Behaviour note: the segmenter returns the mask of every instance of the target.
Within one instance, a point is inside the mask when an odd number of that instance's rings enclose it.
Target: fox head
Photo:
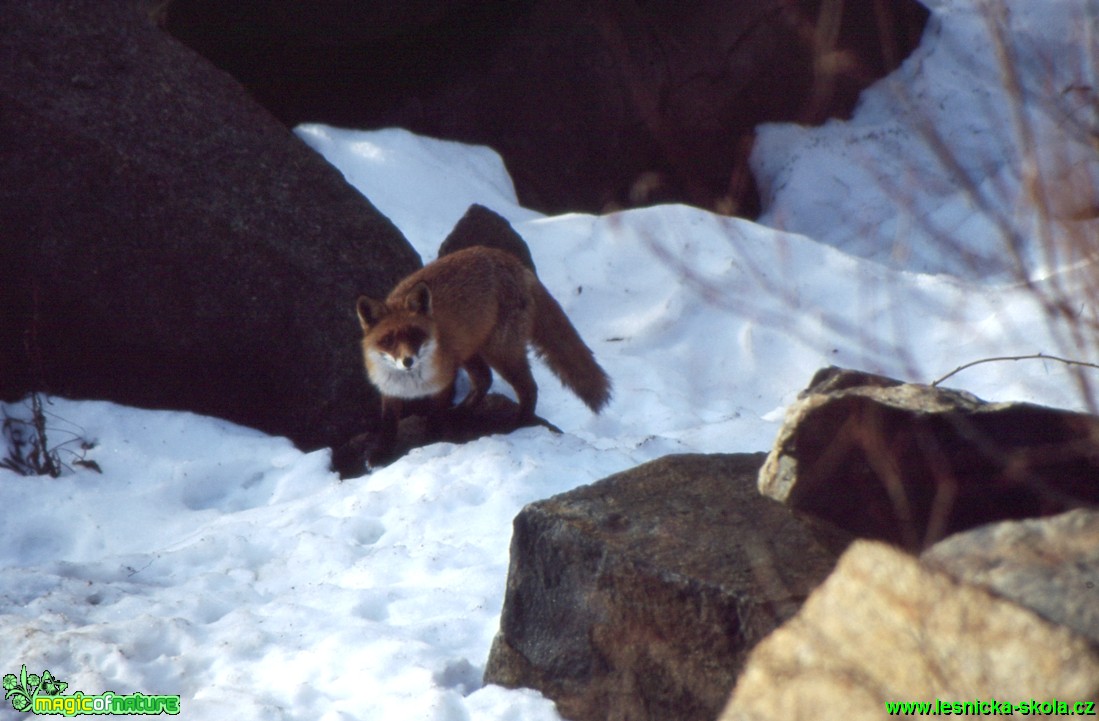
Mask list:
[[[370,379],[384,395],[405,398],[417,398],[432,395],[444,389],[450,380],[438,372],[436,362],[437,344],[434,322],[431,315],[431,292],[424,283],[419,283],[396,305],[362,296],[357,300],[356,309],[364,334],[362,344],[365,365]]]

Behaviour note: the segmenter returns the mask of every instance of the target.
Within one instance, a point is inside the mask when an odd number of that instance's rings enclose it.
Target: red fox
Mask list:
[[[360,296],[356,306],[363,332],[362,349],[367,374],[382,396],[383,430],[372,459],[391,452],[405,400],[431,398],[433,416],[450,407],[458,368],[466,368],[472,388],[458,408],[474,408],[487,394],[494,368],[515,390],[519,407],[517,426],[532,421],[538,394],[526,353],[531,344],[552,370],[596,414],[610,400],[611,382],[558,304],[531,270],[510,253],[477,245],[445,255],[402,280],[383,302]]]

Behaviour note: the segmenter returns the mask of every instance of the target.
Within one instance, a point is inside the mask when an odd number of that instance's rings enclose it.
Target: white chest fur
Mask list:
[[[366,367],[371,381],[383,395],[397,398],[412,399],[432,396],[444,390],[454,379],[438,371],[435,355],[438,346],[435,341],[430,340],[422,344],[417,355],[411,356],[412,364],[406,367],[403,360],[373,348],[367,349],[365,356]]]

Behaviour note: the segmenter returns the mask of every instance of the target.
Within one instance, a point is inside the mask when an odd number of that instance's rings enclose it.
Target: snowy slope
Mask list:
[[[1099,172],[1095,141],[1099,133],[1098,65],[1099,3],[1094,0],[937,0],[920,46],[897,71],[863,93],[851,122],[832,121],[817,129],[781,123],[759,127],[752,165],[763,195],[765,224],[805,234],[856,255],[912,270],[998,279],[1019,277],[1016,251],[1028,270],[1039,275],[1077,259],[1063,248],[1051,258],[1039,251],[1051,245],[1036,242],[1044,232],[1062,243],[1076,236],[1095,237],[1096,223],[1079,217],[1095,214]]]
[[[364,133],[309,125],[298,130],[403,230],[426,261],[471,202],[479,202],[506,216],[530,245],[539,272],[615,381],[615,398],[596,418],[538,364],[539,413],[567,431],[558,437],[536,427],[463,445],[439,444],[416,451],[367,477],[341,482],[327,470],[328,453],[301,454],[287,442],[214,419],[55,399],[49,407],[51,444],[81,437],[97,444],[86,454],[103,468],[103,475],[79,468],[57,480],[19,477],[0,469],[0,674],[49,670],[75,690],[180,694],[187,719],[533,719],[558,719],[552,705],[536,693],[479,686],[502,603],[512,519],[523,505],[670,452],[767,450],[785,407],[818,367],[836,363],[928,382],[966,361],[990,355],[1070,351],[1025,289],[980,274],[914,242],[899,255],[880,243],[897,235],[896,206],[865,164],[889,168],[893,179],[920,172],[921,182],[902,184],[917,215],[957,216],[977,243],[993,243],[985,218],[968,210],[880,91],[863,102],[865,116],[819,129],[767,128],[755,160],[774,192],[768,220],[800,234],[676,205],[594,216],[545,217],[520,207],[502,164],[492,151],[423,138],[398,130]],[[1012,136],[968,131],[983,124],[988,85],[970,56],[965,2],[945,3],[928,45],[897,74],[897,82],[927,106],[948,108],[932,115],[939,133],[959,140],[958,157],[997,160],[996,178],[1012,177]],[[973,367],[954,380],[982,397],[1080,407],[1082,402],[1069,370],[1049,360]],[[1078,20],[1067,4],[1051,3],[1043,15],[1051,25]],[[1064,35],[1051,28],[1033,41],[1050,43],[1050,53],[1062,48]]]

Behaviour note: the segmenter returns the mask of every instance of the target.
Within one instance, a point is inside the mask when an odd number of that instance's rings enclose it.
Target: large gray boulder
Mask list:
[[[665,719],[711,721],[721,709],[749,650],[782,622],[791,617],[811,591],[827,576],[849,537],[826,526],[803,521],[780,504],[760,496],[753,485],[763,454],[702,456],[670,456],[526,507],[515,519],[506,594],[501,623],[485,673],[486,683],[536,688],[555,701],[562,715],[575,721]]]
[[[185,409],[218,416],[287,437],[306,448],[340,443],[371,422],[370,397],[356,346],[359,329],[352,307],[360,292],[380,296],[420,262],[398,231],[333,169],[249,98],[238,83],[158,29],[139,4],[125,0],[21,0],[0,4],[0,392],[8,400],[35,388],[72,397],[101,398],[139,406]]]

